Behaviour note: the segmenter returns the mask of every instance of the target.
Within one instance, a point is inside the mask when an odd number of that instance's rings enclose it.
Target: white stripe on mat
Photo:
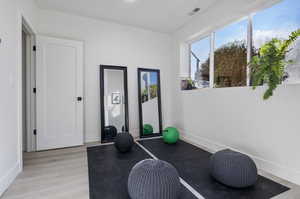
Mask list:
[[[180,181],[182,185],[186,187],[193,195],[199,199],[206,199],[198,192],[184,180],[180,177]],[[158,158],[142,145],[140,143],[136,142],[137,145],[141,148],[154,159],[157,160],[158,160]]]
[[[150,140],[157,139],[161,139],[162,137],[163,136],[159,136],[155,137],[143,138],[141,138],[136,139],[137,141]]]

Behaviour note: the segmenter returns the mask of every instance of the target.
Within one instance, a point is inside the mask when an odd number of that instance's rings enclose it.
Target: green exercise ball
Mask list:
[[[145,124],[143,127],[143,135],[148,135],[153,134],[153,129],[152,125],[148,124]]]
[[[170,144],[174,144],[178,141],[179,137],[179,132],[176,128],[172,127],[170,127],[166,128],[163,132],[163,139],[165,143]]]

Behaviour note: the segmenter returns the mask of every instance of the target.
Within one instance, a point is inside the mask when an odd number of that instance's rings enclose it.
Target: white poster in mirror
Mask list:
[[[112,98],[112,104],[121,104],[121,96],[120,92],[113,92],[112,95],[111,100]]]

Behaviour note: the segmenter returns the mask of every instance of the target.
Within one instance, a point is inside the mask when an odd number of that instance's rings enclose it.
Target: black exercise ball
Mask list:
[[[119,151],[123,153],[130,151],[134,143],[133,137],[128,133],[120,133],[118,134],[117,135],[115,141],[115,146],[117,149]]]
[[[116,127],[112,126],[105,126],[104,129],[104,133],[106,138],[111,139],[115,137],[116,137],[117,133],[118,132]]]

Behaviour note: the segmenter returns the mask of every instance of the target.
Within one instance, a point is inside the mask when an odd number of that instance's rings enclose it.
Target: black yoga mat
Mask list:
[[[91,147],[87,149],[88,159],[89,181],[90,199],[130,199],[127,189],[127,182],[129,174],[133,166],[140,161],[151,157],[139,147],[135,144],[131,152],[122,154],[117,151],[113,145],[109,145],[101,146]],[[182,185],[182,191],[180,199],[196,199],[196,197],[184,187]]]
[[[183,141],[180,141],[174,145],[165,144],[161,139],[155,139],[151,140],[138,141],[141,144],[158,158],[166,161],[172,164],[178,171],[181,177],[197,191],[206,199],[269,199],[290,189],[264,177],[260,176],[256,185],[252,187],[243,189],[234,189],[221,184],[212,179],[209,173],[209,159],[211,155],[210,153],[192,145]]]

